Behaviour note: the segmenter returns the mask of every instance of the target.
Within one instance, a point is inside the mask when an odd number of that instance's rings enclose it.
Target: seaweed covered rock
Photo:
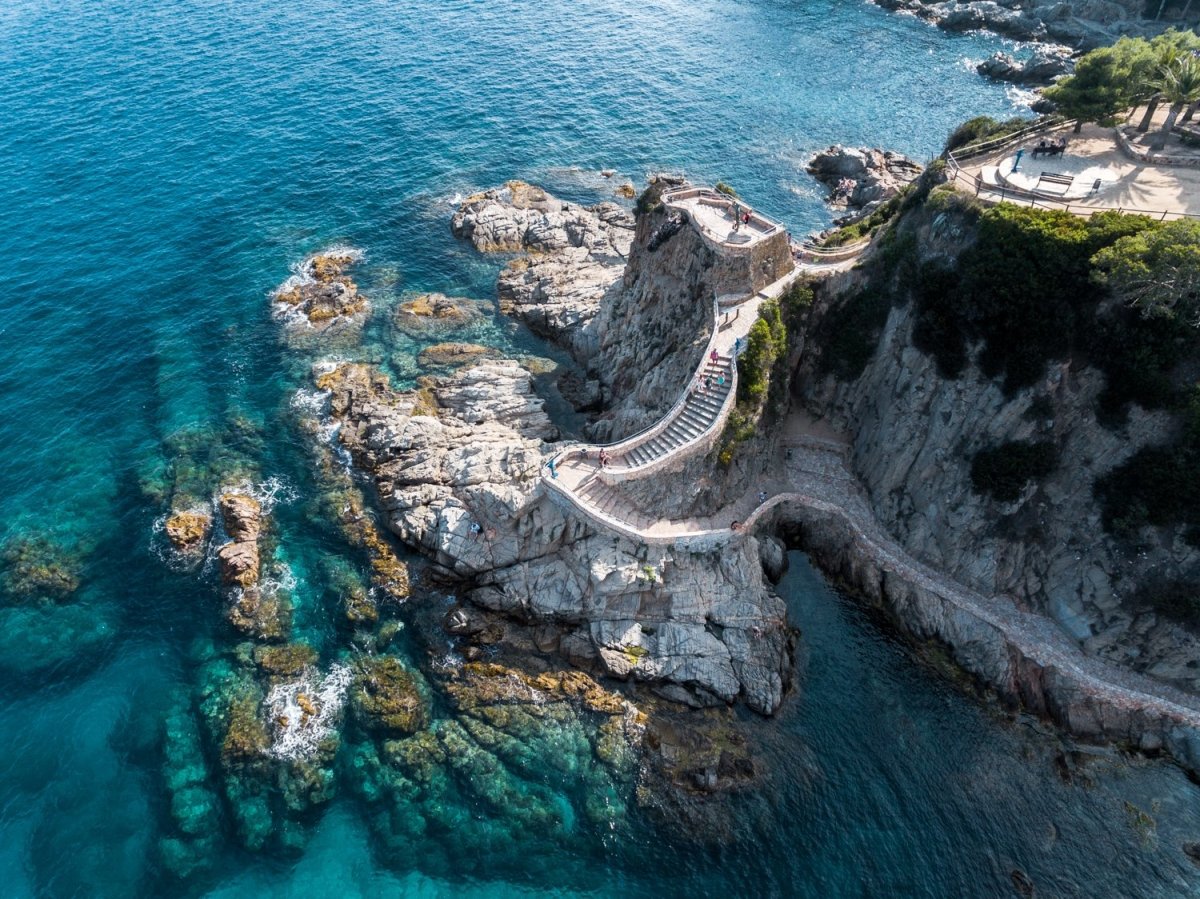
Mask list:
[[[425,348],[418,355],[418,364],[427,368],[459,368],[484,358],[497,358],[500,354],[496,349],[477,344],[452,342],[438,344]]]
[[[256,646],[253,651],[254,660],[262,671],[272,677],[279,678],[291,678],[297,676],[317,660],[317,652],[306,643],[289,643],[291,644]]]
[[[419,730],[425,725],[426,712],[423,700],[412,673],[394,656],[364,656],[357,661],[355,677],[350,695],[356,721],[367,731],[381,731],[398,734],[408,734]]]
[[[158,847],[160,857],[167,870],[177,878],[186,878],[211,863],[212,854],[220,834],[219,798],[210,787],[211,780],[195,719],[186,701],[180,700],[172,709],[163,726],[163,781],[170,798],[168,810],[171,830],[161,838]]]
[[[165,521],[164,530],[174,549],[184,555],[194,555],[202,551],[210,533],[212,524],[211,516],[203,512],[181,511],[173,514]]]
[[[82,565],[82,558],[54,540],[40,535],[29,535],[9,539],[0,551],[0,587],[6,600],[11,603],[31,602],[64,602],[79,588]]]
[[[397,331],[414,338],[424,339],[437,334],[470,328],[485,322],[484,304],[480,301],[458,297],[449,297],[440,293],[421,294],[399,304],[393,315],[393,324]]]
[[[340,253],[318,254],[305,261],[299,274],[288,280],[274,295],[273,304],[276,312],[293,322],[305,322],[319,329],[326,329],[337,319],[349,319],[369,309],[367,299],[358,293],[357,285],[344,273],[345,269],[358,260],[357,253]]]

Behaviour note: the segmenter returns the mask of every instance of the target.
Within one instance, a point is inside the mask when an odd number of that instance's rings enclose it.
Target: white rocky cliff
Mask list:
[[[808,355],[799,376],[806,406],[849,437],[851,465],[865,487],[874,514],[911,555],[976,591],[1013,597],[1021,607],[1047,614],[1089,653],[1190,692],[1200,691],[1200,643],[1194,634],[1134,600],[1139,587],[1158,579],[1192,575],[1200,569],[1200,553],[1168,529],[1145,530],[1137,552],[1104,531],[1094,480],[1131,456],[1139,447],[1160,442],[1171,432],[1168,415],[1132,407],[1124,428],[1108,429],[1096,420],[1096,398],[1104,383],[1103,373],[1077,360],[1050,364],[1039,383],[1006,396],[999,383],[971,365],[956,379],[941,375],[933,358],[914,347],[914,303],[890,308],[877,348],[860,375],[848,381],[822,370],[818,353]],[[1013,440],[1047,440],[1059,446],[1060,464],[1041,481],[1029,483],[1014,502],[1002,502],[972,490],[971,461],[976,452]],[[951,216],[927,216],[917,234],[925,257],[959,252]],[[838,308],[830,290],[818,315]],[[848,294],[859,275],[853,273],[841,285]]]
[[[790,676],[793,638],[781,600],[764,584],[757,540],[744,534],[719,551],[691,551],[634,543],[582,517],[542,484],[538,471],[557,450],[557,433],[534,390],[534,376],[513,360],[480,360],[444,378],[423,380],[419,389],[400,393],[370,367],[347,364],[317,374],[342,446],[372,479],[391,531],[430,559],[432,575],[460,588],[474,604],[528,624],[541,651],[552,651],[593,672],[647,683],[665,697],[700,707],[742,700],[751,708],[768,714],[778,708]],[[602,395],[619,407],[598,429],[631,428],[672,404],[705,344],[713,297],[734,279],[686,225],[658,211],[642,217],[635,230],[628,212],[606,204],[589,210],[561,203],[524,184],[470,198],[454,222],[454,231],[486,251],[535,250],[502,272],[499,289],[507,309],[568,347],[587,365]],[[653,386],[642,407],[644,380]]]

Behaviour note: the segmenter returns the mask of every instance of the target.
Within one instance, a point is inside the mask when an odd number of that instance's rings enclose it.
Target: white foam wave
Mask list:
[[[349,259],[352,265],[361,262],[365,257],[365,253],[360,249],[349,245],[335,244],[325,249],[310,255],[291,266],[291,275],[286,279],[271,292],[272,298],[299,286],[315,282],[312,265],[314,259],[319,256],[343,256]]]
[[[213,510],[217,514],[219,496],[229,493],[241,493],[252,497],[261,504],[263,515],[269,514],[278,503],[288,504],[296,501],[300,495],[298,489],[285,479],[278,476],[272,476],[255,483],[247,481],[221,487],[213,497]],[[219,513],[214,518],[219,519]]]
[[[323,741],[334,732],[352,677],[350,666],[334,665],[325,676],[319,678],[317,672],[310,668],[299,681],[275,686],[267,697],[266,704],[273,731],[273,742],[267,753],[276,759],[289,760],[308,758],[315,754]]]
[[[281,591],[290,593],[295,591],[298,584],[298,580],[291,568],[287,563],[277,561],[272,564],[272,571],[271,576],[260,580],[259,589],[264,595],[273,595]]]

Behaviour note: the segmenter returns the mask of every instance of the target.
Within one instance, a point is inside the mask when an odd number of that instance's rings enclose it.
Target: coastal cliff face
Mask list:
[[[1056,3],[1040,3],[1023,0],[984,0],[933,2],[922,0],[874,0],[882,8],[908,12],[930,21],[949,32],[988,30],[1017,40],[1058,42],[1082,49],[1092,49],[1110,44],[1122,36],[1148,36],[1159,33],[1169,27],[1193,24],[1200,18],[1200,13],[1191,9],[1187,18],[1179,18],[1179,9],[1168,9],[1166,17],[1155,20],[1146,16],[1147,5],[1141,0],[1068,0]]]
[[[1194,692],[1200,688],[1196,664],[1200,643],[1192,633],[1153,609],[1143,597],[1166,582],[1193,582],[1200,569],[1200,552],[1187,542],[1181,527],[1142,527],[1135,541],[1108,533],[1095,482],[1142,448],[1168,442],[1178,427],[1171,414],[1130,405],[1123,425],[1099,422],[1096,409],[1107,375],[1077,353],[1050,362],[1035,383],[1014,391],[980,371],[978,345],[970,349],[969,360],[957,377],[945,376],[934,357],[917,348],[917,304],[902,293],[892,295],[878,328],[878,340],[860,372],[848,375],[830,364],[828,346],[806,356],[796,376],[805,405],[849,437],[851,465],[865,486],[875,515],[913,556],[982,593],[1012,595],[1020,605],[1048,614],[1089,651]],[[1029,480],[1014,498],[1002,500],[979,492],[971,476],[976,455],[1013,441],[1057,446],[1057,465],[1042,478]],[[971,215],[920,208],[897,224],[889,241],[908,234],[918,261],[957,259],[976,239]],[[814,312],[814,328],[846,315],[875,275],[857,270],[827,285]]]
[[[452,231],[484,252],[522,252],[502,271],[497,285],[502,310],[525,322],[534,332],[567,348],[585,370],[585,383],[576,385],[571,397],[579,407],[605,410],[588,428],[588,436],[600,442],[617,441],[655,422],[672,406],[697,366],[712,330],[715,298],[730,294],[743,295],[782,275],[780,259],[791,265],[785,237],[763,250],[756,255],[723,254],[714,249],[681,214],[659,203],[665,183],[653,184],[639,202],[644,212],[636,221],[624,208],[609,202],[588,208],[566,203],[519,181],[469,197],[453,218]]]
[[[721,552],[696,553],[638,545],[595,527],[555,503],[541,486],[537,472],[554,447],[542,440],[557,435],[532,387],[532,375],[513,361],[487,361],[409,393],[398,393],[368,367],[348,364],[318,375],[318,386],[330,392],[330,411],[339,426],[339,441],[373,480],[389,525],[400,538],[429,557],[442,578],[465,587],[473,603],[534,626],[539,650],[558,653],[584,669],[652,684],[661,695],[698,707],[742,699],[752,708],[767,714],[779,706],[790,671],[790,635],[781,601],[763,583],[756,540],[747,538]]]

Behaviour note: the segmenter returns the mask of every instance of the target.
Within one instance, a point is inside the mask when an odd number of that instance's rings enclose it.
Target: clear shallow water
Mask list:
[[[328,598],[330,573],[349,553],[319,513],[308,438],[294,427],[290,404],[318,351],[281,346],[266,296],[306,254],[342,242],[367,253],[356,279],[382,312],[406,291],[431,289],[491,299],[496,267],[453,242],[446,227],[454,196],[516,176],[542,183],[569,199],[599,200],[613,187],[595,172],[608,166],[638,183],[649,170],[683,169],[698,180],[724,179],[800,233],[828,222],[816,188],[801,171],[805,155],[834,141],[888,146],[925,159],[963,117],[1014,112],[1006,92],[975,77],[966,63],[1003,45],[983,36],[952,37],[857,2],[531,3],[115,0],[105,3],[29,1],[0,7],[0,242],[9,296],[0,325],[1,382],[8,412],[0,423],[0,541],[39,536],[79,561],[79,588],[61,608],[0,604],[0,878],[6,895],[122,895],[174,891],[155,855],[167,815],[161,760],[164,722],[197,678],[193,639],[228,640],[213,579],[164,566],[154,523],[165,511],[164,469],[247,466],[247,476],[284,483],[276,513],[283,554],[295,579],[296,633],[331,659],[346,647]],[[190,888],[219,895],[523,894],[651,890],[664,895],[1004,895],[1011,866],[1024,867],[1049,895],[1184,895],[1195,878],[1176,846],[1200,834],[1193,788],[1167,766],[1099,766],[1091,789],[1058,781],[1049,744],[998,721],[929,674],[809,574],[787,585],[808,651],[801,692],[778,721],[762,725],[762,755],[778,772],[771,790],[738,801],[745,837],[719,852],[668,842],[643,825],[589,847],[551,848],[530,837],[463,881],[425,851],[382,865],[362,808],[348,788],[326,809],[298,854],[248,853],[222,841],[216,870]],[[416,344],[390,343],[380,314],[361,345],[337,350],[410,377]],[[510,350],[555,354],[494,317],[474,337]],[[1125,800],[1147,810],[1159,801],[1153,840],[1131,827]]]

